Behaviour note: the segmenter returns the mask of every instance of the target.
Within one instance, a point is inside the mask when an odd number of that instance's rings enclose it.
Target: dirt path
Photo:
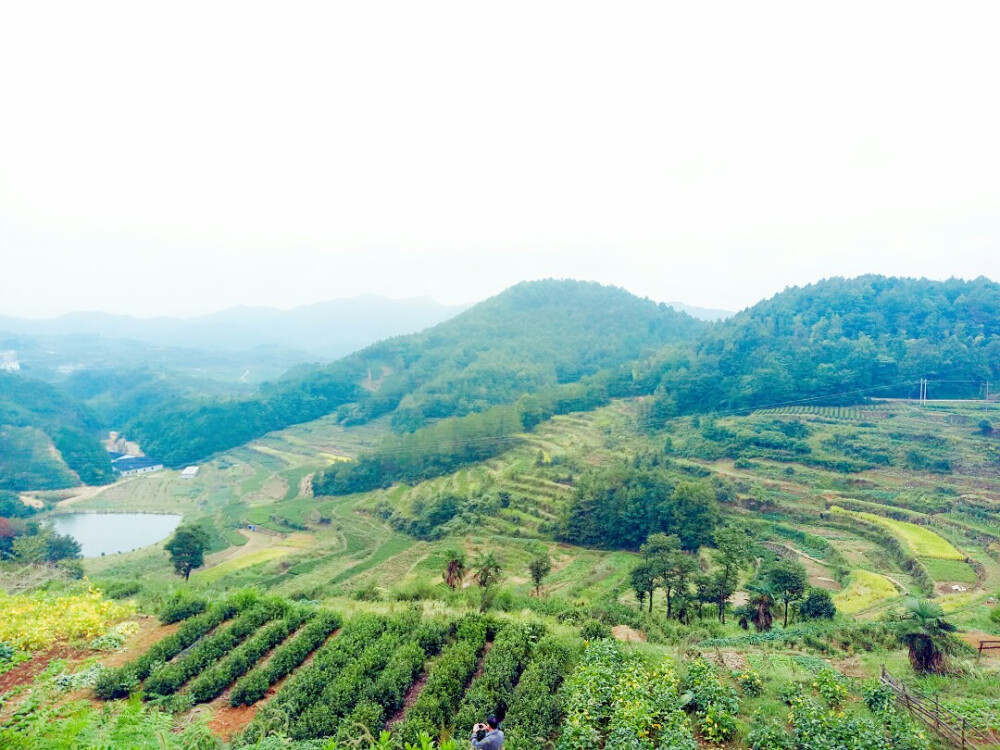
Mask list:
[[[139,630],[127,638],[122,649],[101,655],[100,661],[105,667],[112,668],[119,667],[147,651],[156,643],[177,630],[181,626],[181,622],[165,625],[161,625],[155,617],[148,615],[137,615],[133,618],[139,625]]]
[[[484,645],[482,653],[479,658],[476,669],[469,681],[466,689],[477,679],[482,675],[484,668],[484,662],[486,657],[492,649],[494,644],[491,640]]]
[[[313,491],[312,480],[315,473],[310,473],[300,479],[299,484],[298,497],[301,498],[313,497]]]
[[[21,494],[20,497],[21,502],[25,505],[42,511],[45,507],[44,503],[39,499],[29,494]]]
[[[236,734],[241,731],[253,720],[259,707],[273,694],[269,691],[258,703],[251,706],[244,706],[232,707],[228,701],[230,690],[226,690],[223,695],[208,704],[209,709],[214,709],[214,713],[207,723],[210,730],[227,742]]]
[[[275,545],[279,542],[280,538],[257,532],[252,532],[246,529],[239,529],[238,533],[248,540],[246,544],[239,546],[233,546],[219,552],[208,555],[205,559],[205,570],[245,555],[250,554]]]
[[[403,721],[408,710],[415,704],[427,681],[429,674],[429,667],[428,665],[413,684],[409,688],[404,698],[403,706],[394,713],[386,722],[384,728],[390,731],[398,724]]]
[[[113,485],[95,486],[85,486],[76,488],[73,495],[62,500],[55,504],[57,508],[62,508],[70,506],[79,502],[91,499],[110,487],[115,486]]]
[[[834,579],[822,574],[828,572],[834,567],[830,564],[801,551],[786,543],[774,543],[775,545],[787,550],[809,562],[811,565],[806,565],[809,576],[809,584],[834,591],[838,591],[842,589],[841,584]]]

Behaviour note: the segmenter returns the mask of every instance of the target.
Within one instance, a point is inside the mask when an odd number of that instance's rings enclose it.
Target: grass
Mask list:
[[[837,512],[848,513],[871,523],[881,526],[905,543],[916,557],[960,561],[964,560],[965,556],[946,540],[928,528],[907,522],[891,519],[865,512],[846,511],[837,508]]]
[[[295,550],[291,548],[275,546],[242,555],[203,571],[195,571],[191,576],[199,583],[212,583],[233,572],[271,561],[287,555]]]
[[[935,581],[975,584],[978,580],[975,570],[967,563],[963,561],[933,558],[926,558],[921,561]]]
[[[895,585],[886,577],[866,570],[859,569],[852,571],[850,581],[847,587],[832,598],[839,612],[846,614],[855,614],[872,608],[882,603],[899,596],[899,592]]]

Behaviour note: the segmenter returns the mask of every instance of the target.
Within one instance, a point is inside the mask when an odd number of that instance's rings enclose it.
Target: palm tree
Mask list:
[[[466,570],[466,562],[464,553],[453,549],[450,549],[445,552],[446,565],[443,577],[446,584],[453,590],[459,587],[463,582]]]
[[[955,644],[952,634],[956,627],[944,620],[942,607],[926,600],[910,599],[905,602],[906,615],[899,634],[900,641],[909,648],[909,658],[914,671],[919,674],[932,673],[941,673],[944,669],[944,655],[954,652]]]
[[[473,562],[474,576],[478,585],[483,588],[487,588],[499,582],[502,572],[502,566],[493,552],[480,554]]]
[[[750,609],[749,619],[758,632],[770,631],[773,624],[773,616],[771,609],[775,603],[773,592],[766,582],[761,581],[749,588],[751,596],[748,605]]]

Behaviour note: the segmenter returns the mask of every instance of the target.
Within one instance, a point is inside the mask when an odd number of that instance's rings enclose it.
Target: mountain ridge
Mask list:
[[[426,296],[398,300],[371,294],[295,306],[286,310],[268,306],[237,306],[189,318],[162,316],[147,318],[93,311],[73,312],[47,319],[34,319],[0,316],[0,331],[23,335],[60,335],[91,334],[136,340],[163,346],[176,346],[233,352],[269,345],[279,345],[291,349],[299,349],[324,359],[338,358],[366,345],[388,337],[415,332],[443,321],[464,310],[466,306],[441,304]],[[344,331],[343,320],[353,320],[350,331]]]

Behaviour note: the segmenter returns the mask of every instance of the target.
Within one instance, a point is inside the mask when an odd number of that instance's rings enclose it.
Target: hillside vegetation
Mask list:
[[[189,404],[136,416],[129,428],[151,454],[177,466],[244,443],[265,433],[336,411],[345,424],[359,424],[391,412],[395,429],[408,432],[432,419],[467,415],[561,383],[572,382],[652,353],[667,343],[688,340],[697,335],[707,324],[619,289],[569,280],[522,283],[423,333],[388,339],[323,368],[294,371],[265,387],[255,399]]]
[[[651,363],[644,377],[646,392],[661,391],[661,413],[745,410],[796,401],[851,404],[866,396],[916,398],[921,377],[931,379],[929,398],[974,398],[980,396],[983,382],[1000,377],[1000,285],[988,279],[936,281],[869,276],[850,279],[834,278],[786,290],[707,330],[692,352],[679,349]]]
[[[98,441],[98,422],[94,414],[82,404],[47,383],[17,375],[0,372],[0,489],[16,490],[53,489],[74,486],[82,481],[89,484],[104,484],[112,480],[110,460]]]
[[[0,677],[16,689],[0,709],[0,743],[10,747],[111,746],[409,750],[467,746],[472,723],[496,713],[514,750],[651,750],[705,747],[792,750],[947,747],[943,727],[957,728],[981,748],[999,745],[998,652],[975,653],[980,641],[1000,638],[1000,411],[983,400],[934,403],[879,399],[919,370],[913,354],[927,341],[927,371],[956,381],[954,395],[976,395],[969,382],[996,371],[996,323],[975,317],[971,300],[996,292],[992,282],[907,282],[869,277],[790,291],[726,322],[646,348],[645,335],[626,331],[571,372],[563,368],[554,332],[511,345],[473,309],[453,322],[471,342],[462,350],[439,329],[385,343],[320,371],[302,371],[246,400],[216,403],[172,411],[171,441],[189,434],[179,415],[221,422],[228,441],[267,425],[255,418],[280,403],[307,414],[340,388],[356,390],[322,417],[272,431],[212,455],[192,481],[169,469],[77,496],[38,491],[31,497],[53,510],[179,512],[207,546],[186,583],[162,545],[81,561],[85,582],[37,565],[50,579],[4,601],[11,612],[34,606],[48,619],[59,600],[78,607],[103,634],[77,636],[51,627],[39,648],[24,639],[0,650]],[[567,350],[582,352],[610,326],[593,311],[566,316]],[[924,723],[895,700],[897,685],[938,712],[938,722]],[[627,302],[632,328],[660,307]],[[938,309],[936,323],[915,313],[917,291]],[[519,287],[509,293],[525,306],[545,284]],[[625,300],[621,291],[583,285],[598,300]],[[906,313],[881,321],[895,294],[906,301]],[[27,568],[0,567],[13,589]],[[796,367],[803,380],[774,381],[774,373]],[[516,320],[517,331],[542,323],[538,313]],[[817,399],[795,404],[807,381]]]

